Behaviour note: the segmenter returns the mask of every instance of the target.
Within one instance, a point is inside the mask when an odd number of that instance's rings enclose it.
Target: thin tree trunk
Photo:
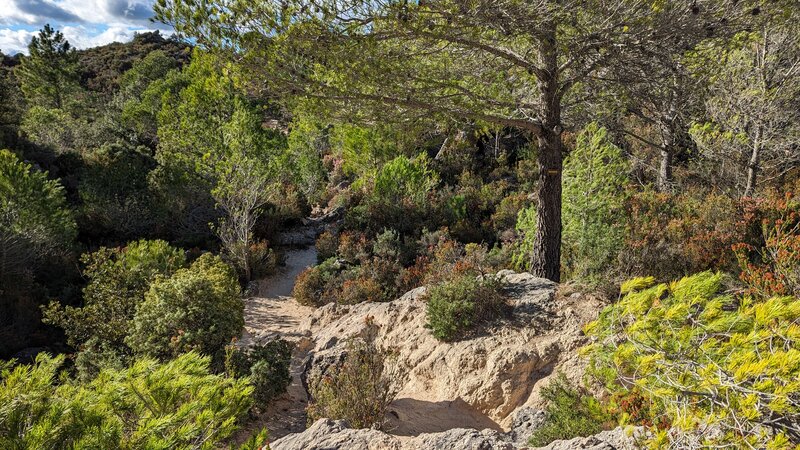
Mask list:
[[[673,150],[670,148],[663,148],[660,150],[661,156],[660,165],[657,183],[657,188],[659,192],[670,192],[672,189],[672,180]]]
[[[547,75],[539,82],[541,106],[541,116],[542,126],[537,135],[539,147],[538,157],[539,179],[537,190],[537,230],[531,262],[531,271],[534,275],[558,282],[560,281],[560,265],[562,222],[561,218],[563,151],[560,99],[559,92],[557,51],[555,37],[555,27],[552,27],[551,32],[541,40],[540,61]]]
[[[747,179],[744,193],[744,197],[752,197],[755,191],[760,158],[761,136],[762,131],[760,125],[756,130],[751,153],[748,163],[747,170]]]

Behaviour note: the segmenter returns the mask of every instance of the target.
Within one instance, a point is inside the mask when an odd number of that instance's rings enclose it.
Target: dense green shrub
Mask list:
[[[612,421],[612,417],[602,406],[599,401],[583,390],[572,385],[563,374],[559,373],[557,377],[550,381],[541,391],[541,396],[546,402],[544,422],[536,429],[529,439],[528,444],[537,447],[544,446],[556,440],[565,440],[580,437],[590,436],[608,428]]]
[[[209,254],[204,254],[188,268],[178,270],[171,277],[157,279],[146,293],[144,301],[138,306],[132,323],[133,327],[124,341],[137,353],[159,358],[168,358],[187,351],[196,350],[214,357],[216,362],[222,363],[224,346],[239,335],[244,325],[244,307],[236,274],[232,268],[222,261],[220,257]]]
[[[348,228],[368,230],[377,233],[389,228],[394,228],[402,234],[415,234],[426,223],[429,209],[428,198],[438,184],[439,178],[430,167],[427,157],[423,154],[413,159],[402,156],[398,156],[379,168],[364,175],[359,181],[358,185],[363,191],[364,196],[361,204],[349,210],[345,222]]]
[[[446,281],[430,288],[427,294],[426,325],[437,339],[444,341],[451,341],[459,339],[473,331],[478,324],[494,319],[502,314],[506,306],[505,299],[501,291],[502,287],[502,281],[491,277],[477,278],[473,275],[467,274],[454,279]]]
[[[590,123],[578,137],[576,145],[564,162],[563,191],[562,269],[566,277],[595,283],[605,273],[611,272],[622,245],[626,226],[623,212],[627,194],[629,165],[619,148],[610,142],[605,129]]]
[[[85,156],[86,169],[82,175],[78,189],[82,204],[80,222],[83,233],[92,236],[111,236],[119,241],[153,234],[158,224],[157,212],[148,189],[148,174],[156,166],[146,147],[136,147],[119,143],[102,145]]]
[[[349,124],[341,124],[332,127],[330,138],[332,147],[341,155],[343,173],[349,176],[357,176],[366,173],[398,156],[398,147],[401,130],[384,125],[380,126],[366,127]]]
[[[330,296],[330,288],[333,284],[334,278],[338,272],[336,268],[337,262],[335,258],[330,258],[319,265],[306,269],[296,278],[292,296],[301,304],[311,306],[321,306],[336,300]]]
[[[386,409],[395,398],[401,385],[403,374],[402,368],[397,365],[391,352],[376,347],[374,341],[368,336],[364,338],[353,338],[348,342],[343,360],[329,369],[323,374],[317,374],[310,382],[311,403],[308,408],[308,418],[310,422],[323,417],[338,420],[345,420],[351,427],[358,428],[380,427],[384,424]]]
[[[522,209],[518,212],[517,221],[515,227],[519,237],[514,246],[511,264],[514,270],[522,271],[530,269],[531,260],[531,256],[534,246],[537,226],[536,208],[532,204],[531,206]]]
[[[14,154],[7,150],[0,150],[0,246],[3,250],[0,254],[0,280],[11,283],[13,278],[35,268],[46,259],[62,255],[68,250],[76,236],[76,226],[71,212],[67,206],[63,189],[57,181],[49,180],[47,173],[34,170],[31,165],[21,161]]]
[[[213,375],[209,371],[210,358],[189,353],[162,364],[150,359],[141,359],[124,369],[105,369],[89,383],[79,384],[59,378],[59,369],[64,360],[63,356],[52,358],[40,354],[34,364],[13,366],[10,362],[0,365],[0,447],[22,449],[107,448],[143,449],[164,448],[193,449],[216,449],[236,430],[238,420],[250,407],[252,388],[246,380]]]
[[[57,302],[52,302],[44,311],[44,322],[64,328],[68,344],[81,351],[78,361],[80,369],[91,371],[103,361],[121,363],[132,353],[124,341],[131,331],[133,318],[152,282],[161,277],[168,277],[185,265],[185,257],[182,250],[172,247],[164,241],[153,241],[142,240],[130,243],[124,248],[102,248],[93,253],[83,255],[82,261],[85,265],[84,275],[89,281],[83,291],[83,307],[60,306]]]
[[[274,398],[285,392],[291,380],[289,368],[292,354],[292,344],[282,339],[277,339],[262,345],[253,345],[246,348],[242,348],[232,345],[226,348],[225,370],[228,375],[236,377],[248,377],[254,389],[253,395],[255,407],[263,410]]]
[[[33,143],[49,149],[58,154],[80,151],[94,146],[96,142],[93,138],[91,127],[84,117],[77,117],[65,109],[57,108],[48,108],[43,106],[35,105],[26,111],[25,115],[20,127]]]
[[[698,446],[745,446],[756,448],[789,448],[800,443],[795,427],[800,419],[798,399],[800,368],[800,328],[796,325],[800,317],[800,301],[792,297],[777,297],[766,299],[739,297],[723,292],[723,276],[708,271],[668,284],[655,284],[654,278],[636,278],[622,285],[620,301],[604,309],[597,320],[585,328],[594,341],[584,351],[590,358],[590,371],[614,391],[637,385],[659,411],[663,411],[671,425],[669,430],[654,427],[653,445],[657,447],[694,448]]]

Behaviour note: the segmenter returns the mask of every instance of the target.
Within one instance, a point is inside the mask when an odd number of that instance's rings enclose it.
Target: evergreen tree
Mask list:
[[[70,246],[76,234],[75,223],[71,212],[67,207],[63,187],[56,181],[48,179],[47,173],[33,170],[32,166],[21,161],[14,154],[7,150],[0,150],[0,281],[11,279],[27,273],[46,258],[58,255]]]
[[[565,161],[564,182],[563,251],[562,255],[563,267],[571,277],[586,279],[598,275],[609,266],[622,244],[624,228],[623,207],[626,196],[627,174],[630,168],[620,149],[609,141],[606,130],[596,124],[591,124],[579,135],[576,147]]]
[[[78,58],[75,50],[59,31],[54,30],[48,23],[37,35],[33,37],[28,47],[29,55],[23,58],[18,73],[22,90],[29,105],[60,109],[67,105],[78,88]]]
[[[688,33],[706,33],[707,28],[731,25],[742,7],[735,1],[549,1],[525,2],[507,0],[492,2],[446,1],[407,2],[393,1],[254,1],[158,0],[155,9],[158,18],[212,46],[242,53],[259,83],[266,81],[271,90],[283,89],[287,94],[331,101],[347,113],[355,103],[374,112],[376,117],[391,116],[398,120],[419,112],[522,129],[538,146],[537,223],[536,238],[531,256],[531,270],[537,275],[556,281],[560,280],[562,220],[562,174],[565,149],[562,134],[569,126],[576,105],[596,98],[596,81],[605,77],[610,67],[628,64],[639,65],[643,56],[663,51],[664,44]]]

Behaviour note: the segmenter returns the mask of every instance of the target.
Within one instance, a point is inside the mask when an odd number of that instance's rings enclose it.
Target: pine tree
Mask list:
[[[612,258],[617,255],[623,239],[624,223],[621,219],[623,206],[626,199],[626,189],[629,166],[620,149],[609,141],[606,129],[593,123],[587,126],[578,138],[576,147],[565,160],[563,202],[562,265],[569,275],[576,278],[588,279],[598,275],[612,263]]]
[[[37,35],[33,37],[28,47],[29,55],[23,58],[18,73],[22,90],[25,96],[29,106],[39,106],[47,108],[63,108],[78,87],[78,60],[76,51],[65,38],[61,32],[54,30],[48,23]]]

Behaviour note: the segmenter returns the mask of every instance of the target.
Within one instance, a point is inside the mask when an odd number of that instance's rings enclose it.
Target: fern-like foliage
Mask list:
[[[708,446],[730,446],[746,448],[793,448],[800,443],[800,304],[797,298],[783,296],[760,301],[749,297],[740,298],[720,293],[723,277],[720,273],[703,272],[668,284],[652,285],[636,280],[625,285],[626,295],[617,303],[606,308],[597,320],[587,326],[586,331],[595,340],[582,351],[590,356],[591,373],[603,379],[611,390],[622,390],[635,385],[666,415],[671,429],[654,429],[653,444],[658,447],[670,444],[675,448],[698,448]]]
[[[140,359],[124,370],[105,369],[89,384],[79,384],[62,378],[59,371],[65,357],[39,356],[34,364],[15,366],[6,363],[0,370],[0,449],[81,449],[85,448],[124,449],[214,449],[237,429],[237,422],[250,407],[252,388],[247,379],[228,378],[210,373],[208,357],[191,352],[163,364],[151,359]]]

